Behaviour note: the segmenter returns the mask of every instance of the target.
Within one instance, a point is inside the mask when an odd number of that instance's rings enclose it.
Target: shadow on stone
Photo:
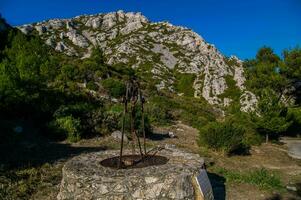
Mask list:
[[[168,161],[168,159],[167,158],[163,156],[151,155],[147,155],[142,158],[141,157],[140,155],[123,155],[122,160],[122,166],[119,167],[123,169],[141,168],[151,166],[159,165],[163,165],[167,163]],[[115,156],[115,157],[108,158],[104,160],[101,161],[100,164],[105,167],[109,167],[111,168],[118,169],[119,160],[120,158],[119,156]]]
[[[225,180],[225,178],[217,174],[208,172],[208,176],[211,183],[214,197],[215,200],[225,200],[226,198]]]

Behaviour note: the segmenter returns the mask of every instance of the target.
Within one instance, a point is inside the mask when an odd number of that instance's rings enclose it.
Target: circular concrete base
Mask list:
[[[192,179],[198,175],[205,161],[196,154],[187,153],[173,148],[161,150],[157,155],[166,157],[168,160],[166,164],[150,166],[141,168],[121,169],[116,169],[104,166],[99,163],[105,159],[119,155],[119,151],[106,151],[81,155],[74,158],[67,162],[63,168],[63,178],[61,184],[60,191],[57,198],[60,200],[75,199],[79,199],[83,200],[88,199],[145,199],[194,199],[194,192]],[[131,152],[125,151],[125,155]]]

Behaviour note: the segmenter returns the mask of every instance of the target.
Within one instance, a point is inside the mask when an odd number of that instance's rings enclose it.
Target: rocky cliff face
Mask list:
[[[232,101],[232,97],[224,95],[230,86],[227,80],[234,80],[236,87],[240,89],[241,95],[240,102],[243,110],[246,111],[253,109],[256,102],[256,97],[245,89],[244,83],[245,79],[243,73],[242,62],[235,57],[226,58],[212,45],[208,43],[198,34],[187,28],[176,26],[166,22],[152,23],[145,17],[139,13],[118,11],[106,14],[90,15],[79,16],[69,19],[55,19],[32,24],[29,24],[18,27],[24,34],[39,34],[46,44],[51,46],[56,50],[64,53],[70,56],[77,56],[83,58],[89,57],[92,49],[95,46],[101,48],[107,59],[108,64],[117,64],[121,63],[129,65],[143,72],[141,74],[151,78],[155,82],[158,89],[167,89],[172,92],[176,92],[174,85],[176,81],[175,73],[190,74],[195,74],[195,79],[192,85],[195,98],[202,97],[207,100],[210,104],[226,106]]]

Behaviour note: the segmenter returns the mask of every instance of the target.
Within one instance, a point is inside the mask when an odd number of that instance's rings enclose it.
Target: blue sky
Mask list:
[[[90,14],[101,13],[120,10],[141,12],[152,21],[168,21],[176,25],[180,25],[188,27],[200,34],[205,40],[215,45],[220,51],[226,55],[236,55],[242,59],[254,57],[258,48],[264,45],[268,45],[274,49],[276,53],[281,54],[282,50],[286,48],[291,48],[297,45],[301,46],[301,0],[213,0],[47,0],[0,0],[0,12],[5,19],[12,25],[19,25],[43,20],[53,18],[67,18],[83,14]]]

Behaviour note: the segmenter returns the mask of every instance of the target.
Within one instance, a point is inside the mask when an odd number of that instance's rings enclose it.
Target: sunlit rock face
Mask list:
[[[241,61],[235,57],[227,58],[235,61],[233,65],[227,64],[226,59],[217,49],[214,45],[208,43],[198,34],[187,28],[173,25],[167,22],[161,22],[153,23],[140,13],[118,11],[105,14],[89,15],[78,16],[70,19],[54,19],[37,23],[24,25],[18,27],[24,34],[37,34],[51,47],[70,56],[77,56],[82,58],[86,58],[90,56],[92,47],[96,47],[101,48],[107,59],[108,64],[118,64],[122,63],[141,70],[150,77],[152,82],[156,83],[157,89],[167,89],[175,93],[174,83],[178,80],[174,77],[174,72],[183,73],[195,74],[195,80],[191,87],[194,88],[194,96],[197,98],[202,97],[211,104],[216,105],[227,106],[231,101],[231,97],[224,97],[223,95],[229,86],[226,80],[226,77],[230,78],[236,82],[236,86],[241,90],[241,95],[246,92],[244,72]],[[254,97],[251,102],[246,102],[248,98],[243,98],[242,111],[252,110],[254,105]]]

